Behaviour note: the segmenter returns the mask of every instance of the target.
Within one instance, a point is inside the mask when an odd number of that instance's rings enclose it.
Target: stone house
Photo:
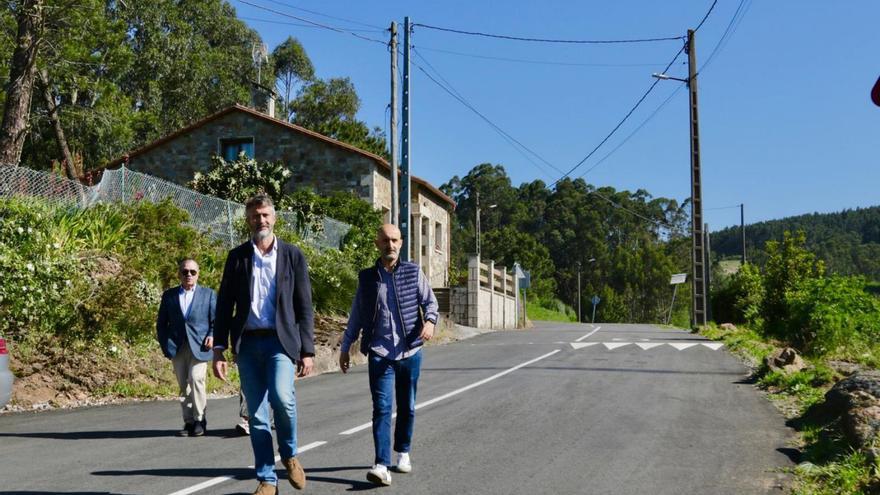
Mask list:
[[[211,156],[218,155],[232,161],[242,151],[258,161],[281,161],[292,169],[293,175],[285,189],[309,187],[323,194],[335,191],[350,191],[385,213],[386,222],[390,219],[391,196],[391,166],[382,157],[241,105],[233,105],[131,152],[109,163],[107,169],[118,166],[127,161],[128,168],[183,185],[193,179],[195,172],[207,172],[211,166]],[[433,287],[449,287],[448,275],[451,252],[451,224],[455,202],[429,182],[411,175],[411,259],[422,266]]]

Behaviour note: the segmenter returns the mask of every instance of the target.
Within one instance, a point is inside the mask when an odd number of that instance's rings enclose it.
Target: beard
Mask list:
[[[265,240],[273,235],[273,229],[269,228],[257,230],[254,234],[254,240],[261,241]]]

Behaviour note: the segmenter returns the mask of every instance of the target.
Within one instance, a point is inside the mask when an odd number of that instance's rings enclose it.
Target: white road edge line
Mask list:
[[[598,326],[594,329],[594,330],[583,336],[575,340],[575,342],[580,342],[585,339],[588,338],[595,333],[602,327]]]
[[[561,350],[557,349],[539,357],[523,363],[479,381],[422,403],[416,404],[415,409],[419,409],[439,402],[494,380],[508,374],[558,353]],[[358,426],[340,433],[340,435],[349,435],[361,431],[370,427],[373,422],[369,422]]]
[[[169,495],[189,495],[232,479],[234,479],[234,476],[220,476],[175,492]],[[297,455],[323,445],[327,443],[326,441],[316,441],[297,449]],[[280,456],[275,456],[275,461],[276,463],[280,461]],[[249,466],[249,468],[254,469],[253,465]]]

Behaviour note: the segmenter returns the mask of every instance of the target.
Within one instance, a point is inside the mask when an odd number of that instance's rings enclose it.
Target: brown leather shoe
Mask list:
[[[287,471],[288,479],[293,487],[300,490],[304,489],[306,482],[306,477],[303,469],[297,458],[294,457],[281,460]]]
[[[278,491],[276,485],[272,485],[271,483],[265,482],[260,482],[257,488],[253,495],[277,495]]]

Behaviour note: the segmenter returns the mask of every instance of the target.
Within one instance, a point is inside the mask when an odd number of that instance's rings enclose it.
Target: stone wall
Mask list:
[[[253,138],[254,148],[254,158],[258,161],[281,161],[291,167],[293,175],[285,189],[290,190],[305,186],[311,187],[321,194],[336,191],[352,191],[359,197],[373,204],[372,189],[373,174],[377,166],[375,160],[369,157],[273,122],[262,119],[244,111],[232,111],[132,158],[129,167],[137,171],[147,173],[180,184],[185,184],[191,180],[196,172],[207,172],[211,167],[211,157],[220,153],[220,140],[231,138]]]
[[[285,189],[290,191],[303,187],[309,187],[322,194],[338,191],[350,191],[386,213],[386,221],[390,220],[391,193],[390,170],[374,158],[289,127],[280,122],[263,119],[244,110],[233,110],[133,157],[128,165],[132,169],[184,185],[192,180],[196,172],[207,172],[211,167],[211,156],[220,154],[220,140],[234,138],[253,138],[254,158],[258,161],[281,161],[292,168],[293,174]],[[433,287],[448,287],[452,205],[429,189],[413,181],[411,190],[412,218],[412,260],[420,264]],[[427,223],[427,233],[422,232],[423,222]]]

